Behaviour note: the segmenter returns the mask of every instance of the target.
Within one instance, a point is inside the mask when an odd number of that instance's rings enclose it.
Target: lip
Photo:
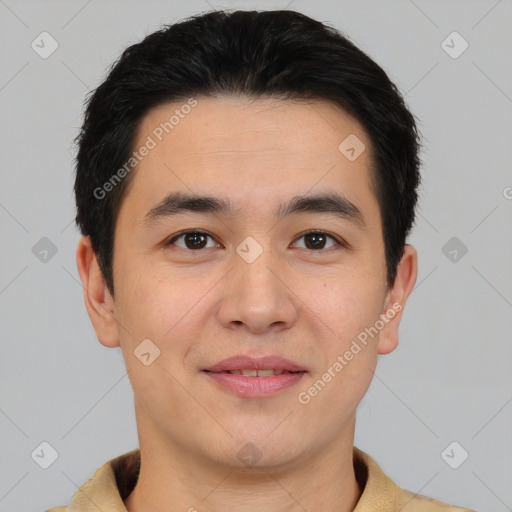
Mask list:
[[[302,372],[308,371],[305,368],[294,362],[280,356],[276,356],[272,355],[259,358],[256,358],[244,355],[238,355],[223,360],[216,364],[205,369],[204,371],[215,372],[219,372],[232,371],[242,369],[260,370],[265,369],[273,369],[279,371]]]
[[[227,391],[240,397],[254,398],[271,396],[298,383],[308,371],[298,364],[280,356],[268,356],[260,358],[254,358],[242,355],[238,355],[224,360],[202,371],[208,377]],[[226,372],[241,369],[249,369],[254,370],[273,369],[277,371],[287,371],[291,373],[262,377],[254,377],[231,374]]]
[[[265,397],[273,395],[298,383],[306,372],[287,373],[266,377],[249,377],[219,372],[219,373],[203,371],[206,376],[214,381],[228,391],[240,397],[252,398]]]

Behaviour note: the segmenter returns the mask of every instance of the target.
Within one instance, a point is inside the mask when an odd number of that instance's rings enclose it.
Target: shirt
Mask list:
[[[391,479],[385,475],[377,463],[368,455],[354,446],[353,451],[354,467],[356,478],[363,490],[362,494],[353,512],[476,512],[472,510],[452,506],[431,498],[413,493],[398,486]],[[140,467],[140,449],[135,449],[108,461],[94,473],[92,477],[78,489],[72,498],[70,505],[51,508],[44,512],[104,512],[128,512],[123,502],[136,486]]]

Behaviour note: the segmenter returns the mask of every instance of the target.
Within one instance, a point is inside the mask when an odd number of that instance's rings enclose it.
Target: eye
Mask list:
[[[165,246],[175,245],[180,248],[195,251],[207,248],[217,247],[219,246],[209,234],[205,232],[196,230],[188,230],[175,235],[164,243]],[[334,236],[320,230],[311,230],[301,235],[297,240],[306,239],[303,248],[316,251],[323,249],[328,249],[337,246],[346,246],[343,242],[338,241]],[[213,245],[208,246],[208,239],[213,240]],[[175,243],[181,239],[183,244]],[[328,245],[330,239],[332,245]]]
[[[311,230],[301,235],[297,240],[304,238],[306,240],[304,248],[314,250],[325,249],[329,238],[333,243],[329,248],[335,246],[343,246],[344,244],[338,241],[335,237],[324,232],[319,230]]]
[[[202,249],[207,248],[207,240],[209,237],[212,241],[214,239],[205,232],[193,230],[189,230],[180,233],[174,236],[170,239],[164,243],[165,246],[176,245],[181,248],[185,249],[194,250],[198,250]],[[176,244],[175,243],[178,239],[183,239],[184,245]],[[214,245],[209,247],[219,246],[215,241]]]

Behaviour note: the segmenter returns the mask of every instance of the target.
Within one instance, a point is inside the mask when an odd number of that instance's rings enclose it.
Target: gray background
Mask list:
[[[131,389],[119,349],[108,349],[99,344],[87,316],[75,262],[75,251],[79,236],[73,222],[73,139],[81,122],[81,111],[86,92],[98,85],[107,68],[127,44],[135,43],[164,23],[213,8],[294,9],[336,26],[377,61],[398,85],[419,122],[425,143],[421,202],[417,224],[410,241],[420,250],[419,278],[406,309],[399,348],[391,355],[381,356],[372,386],[359,407],[355,444],[372,455],[391,478],[407,489],[484,512],[512,510],[512,342],[512,170],[512,58],[512,1],[299,1],[145,1],[28,1],[0,0],[2,70],[0,75],[1,155],[0,221],[2,242],[0,275],[1,354],[0,361],[0,511],[19,512],[67,504],[75,491],[107,460],[138,446]],[[30,455],[44,441],[49,442],[60,455],[48,469],[42,469]],[[46,30],[60,45],[52,55],[43,60],[30,46]],[[441,43],[456,30],[470,45],[457,59],[447,54]],[[33,252],[34,245],[45,236],[57,247],[56,255]],[[441,455],[452,441],[459,443],[448,458]],[[449,466],[461,461],[465,449],[470,457],[456,470]],[[460,40],[451,40],[452,52],[461,49]],[[442,249],[452,237],[458,237],[453,246]]]

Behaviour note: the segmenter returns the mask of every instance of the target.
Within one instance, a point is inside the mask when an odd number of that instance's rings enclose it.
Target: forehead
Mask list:
[[[302,195],[308,192],[339,191],[354,202],[375,202],[370,183],[371,148],[369,138],[359,122],[339,107],[327,101],[300,101],[230,97],[209,98],[197,97],[162,105],[148,112],[141,121],[133,147],[135,151],[148,147],[137,165],[127,196],[146,206],[153,205],[170,192],[177,190],[189,193],[229,196],[239,211],[261,210],[266,202],[273,210],[275,202],[281,202],[293,195]]]
[[[177,147],[185,143],[190,148],[197,148],[199,144],[202,154],[210,149],[218,150],[220,145],[224,151],[290,151],[292,143],[295,149],[301,152],[339,152],[340,135],[355,135],[368,146],[370,142],[365,131],[356,119],[334,103],[322,100],[284,100],[273,98],[257,98],[233,96],[189,98],[158,106],[147,113],[141,121],[138,132],[137,142],[142,143],[145,137],[151,136],[159,146],[171,141]],[[199,128],[200,138],[190,138],[192,130],[197,132]]]

